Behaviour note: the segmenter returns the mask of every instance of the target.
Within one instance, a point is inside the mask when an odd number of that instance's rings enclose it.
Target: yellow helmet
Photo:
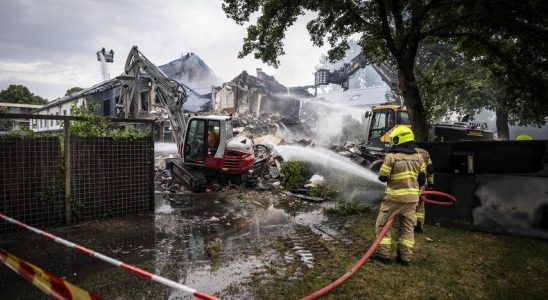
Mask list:
[[[533,138],[529,135],[525,134],[522,134],[518,135],[515,139],[516,141],[533,140]]]
[[[400,125],[395,127],[393,131],[389,135],[392,141],[393,145],[398,145],[415,140],[413,131],[408,126],[402,125]]]

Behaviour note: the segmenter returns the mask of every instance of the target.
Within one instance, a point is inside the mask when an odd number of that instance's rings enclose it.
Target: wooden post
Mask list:
[[[65,217],[66,225],[71,225],[71,205],[70,201],[71,189],[71,177],[70,144],[70,120],[66,119],[64,121],[64,158],[65,192],[64,198],[65,200]]]

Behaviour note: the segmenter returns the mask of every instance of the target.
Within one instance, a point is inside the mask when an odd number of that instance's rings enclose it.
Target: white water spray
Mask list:
[[[278,123],[275,123],[274,125],[276,128],[275,135],[282,137],[284,136]]]
[[[307,147],[292,145],[282,145],[276,146],[275,150],[286,160],[298,160],[307,161],[324,167],[342,172],[362,178],[372,182],[382,184],[378,179],[377,174],[353,162],[349,159],[326,149]]]
[[[100,60],[101,69],[103,81],[106,81],[110,79],[110,72],[109,74],[107,63],[104,55],[100,50],[98,53]]]

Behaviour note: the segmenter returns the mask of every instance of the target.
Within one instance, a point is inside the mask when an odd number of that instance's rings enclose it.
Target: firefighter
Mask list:
[[[376,234],[378,235],[390,217],[394,216],[394,224],[397,229],[399,238],[397,247],[398,251],[397,262],[405,266],[409,265],[414,243],[414,226],[416,222],[416,207],[419,200],[420,189],[426,182],[426,166],[421,155],[416,152],[413,132],[408,126],[399,125],[389,134],[393,145],[385,158],[379,172],[379,180],[387,183],[384,196],[376,222]],[[392,239],[388,232],[382,239],[378,248],[375,258],[383,263],[391,264],[391,249]]]
[[[416,146],[416,151],[422,156],[423,160],[426,164],[426,168],[427,182],[426,188],[432,189],[434,184],[434,173],[432,161],[429,154],[427,150],[417,147]],[[419,197],[419,201],[417,206],[416,211],[417,222],[415,226],[415,232],[422,233],[425,220],[425,203]],[[421,193],[424,189],[424,187],[421,187]]]

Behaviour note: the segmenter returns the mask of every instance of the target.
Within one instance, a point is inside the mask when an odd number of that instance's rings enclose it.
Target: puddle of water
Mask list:
[[[262,206],[259,198],[274,196],[264,194],[252,195],[251,200],[233,201],[238,195],[228,195],[224,193],[178,194],[156,193],[156,208],[154,214],[108,220],[73,228],[51,230],[55,234],[146,270],[208,293],[220,292],[232,286],[240,286],[238,296],[245,295],[248,291],[240,284],[258,274],[265,277],[272,276],[272,271],[265,268],[274,265],[281,269],[298,262],[306,268],[312,268],[317,261],[328,258],[329,252],[318,242],[319,238],[344,242],[344,224],[333,223],[321,214],[321,207],[284,198],[277,205],[269,204]],[[0,246],[55,274],[66,276],[69,281],[88,289],[105,298],[129,299],[142,297],[180,299],[185,294],[154,284],[146,283],[141,279],[110,266],[28,233],[20,233],[0,240]],[[0,268],[0,299],[34,299],[42,296],[39,291],[31,287],[6,268]],[[271,244],[277,239],[284,240],[284,249],[274,249]],[[216,257],[207,252],[216,245],[219,250]],[[287,213],[287,207],[301,207]]]

